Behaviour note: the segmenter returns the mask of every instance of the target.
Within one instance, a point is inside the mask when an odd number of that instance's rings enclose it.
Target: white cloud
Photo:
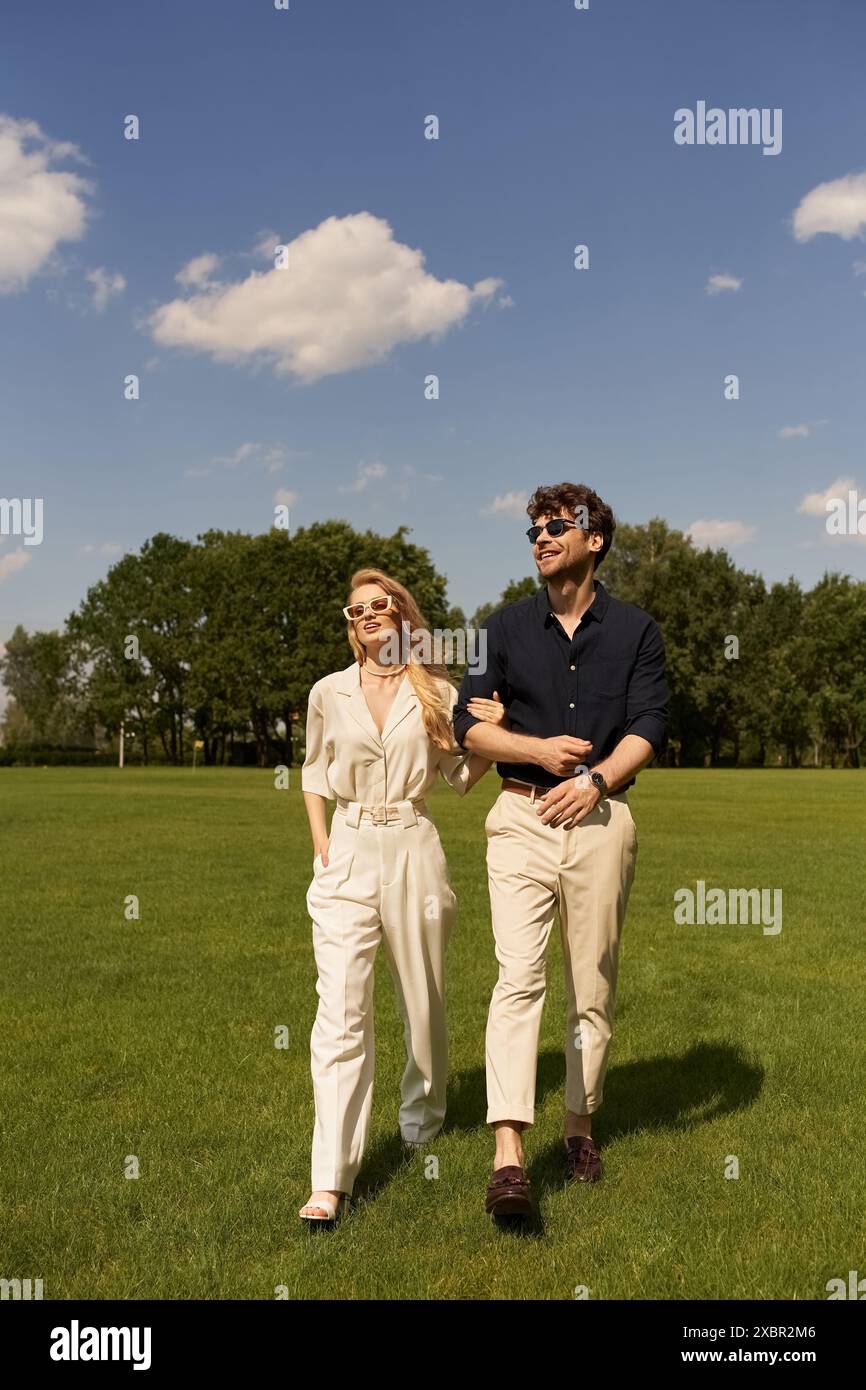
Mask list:
[[[272,473],[280,471],[287,465],[307,462],[312,456],[312,452],[308,450],[291,449],[278,444],[268,447],[263,453],[262,462],[266,471]]]
[[[798,241],[807,241],[821,233],[835,234],[845,240],[861,236],[866,228],[866,172],[848,175],[819,185],[804,196],[793,215],[793,234]]]
[[[732,548],[746,543],[752,540],[757,532],[755,528],[737,520],[702,519],[695,522],[685,530],[697,547],[724,548]]]
[[[262,461],[267,472],[272,473],[279,472],[285,466],[286,460],[286,452],[282,446],[273,446],[265,452]]]
[[[46,266],[61,241],[78,241],[84,236],[87,214],[85,196],[92,191],[92,184],[76,173],[51,167],[59,162],[84,158],[74,144],[49,140],[36,121],[17,119],[0,113],[0,293],[13,293],[22,290],[36,273]]]
[[[281,471],[287,464],[307,460],[310,456],[310,451],[290,449],[279,443],[265,445],[258,442],[245,442],[228,455],[216,456],[209,461],[214,465],[221,465],[227,468],[235,468],[251,461],[261,464],[265,471],[272,474]],[[187,476],[203,476],[211,470],[192,468],[185,470]]]
[[[823,492],[816,492],[808,494],[803,498],[797,509],[798,513],[826,518],[826,502],[833,498],[847,497],[849,491],[857,487],[854,479],[838,479]]]
[[[211,284],[213,272],[218,268],[221,258],[213,253],[205,253],[189,260],[175,276],[176,281],[184,287],[205,288]]]
[[[778,431],[778,438],[785,439],[799,437],[809,437],[811,432],[808,424],[803,423],[795,426],[786,426]]]
[[[726,274],[716,274],[709,277],[706,286],[706,293],[711,296],[727,291],[737,291],[741,289],[743,282],[741,278]]]
[[[389,223],[365,211],[341,218],[332,216],[289,243],[287,268],[251,272],[246,279],[233,283],[209,282],[202,291],[161,305],[144,323],[158,343],[207,353],[217,361],[234,364],[253,361],[269,363],[277,376],[293,376],[306,384],[328,375],[382,362],[397,344],[439,337],[465,319],[474,303],[489,301],[503,282],[489,277],[471,287],[455,280],[440,281],[424,269],[424,253],[395,241]]]
[[[497,302],[498,307],[502,309],[507,309],[515,306],[515,302],[511,296],[506,294],[498,297]]]
[[[253,248],[253,256],[273,263],[276,255],[276,248],[280,245],[285,245],[281,238],[279,233],[271,230],[266,230],[257,236]]]
[[[493,501],[481,510],[481,515],[505,515],[518,518],[526,517],[528,523],[527,510],[528,497],[524,493],[513,491],[503,495],[497,496]]]
[[[125,290],[127,282],[124,276],[118,272],[113,273],[108,271],[103,267],[98,267],[86,273],[86,278],[94,287],[93,306],[97,313],[103,312],[112,298],[120,294]]]
[[[825,523],[825,530],[830,524],[831,514],[837,526],[841,521],[842,531],[828,531],[823,541],[835,545],[849,541],[866,544],[866,535],[859,529],[862,516],[858,504],[864,495],[853,478],[839,478],[824,491],[807,494],[798,507],[798,513],[822,518]]]
[[[0,558],[0,582],[27,565],[31,558],[30,552],[21,547]]]
[[[221,464],[229,468],[237,467],[255,455],[261,447],[260,443],[247,442],[242,444],[230,455],[214,457],[211,462],[215,464]]]
[[[120,544],[112,542],[103,542],[97,545],[89,543],[82,546],[82,552],[89,554],[98,554],[108,556],[114,555],[122,553],[123,548]]]
[[[371,481],[379,481],[387,475],[387,467],[380,461],[373,461],[367,464],[362,463],[358,465],[356,478],[352,484],[340,486],[338,490],[342,492],[359,492],[365,490]]]
[[[286,488],[281,488],[274,495],[274,503],[290,506],[294,504],[298,499],[298,494]]]

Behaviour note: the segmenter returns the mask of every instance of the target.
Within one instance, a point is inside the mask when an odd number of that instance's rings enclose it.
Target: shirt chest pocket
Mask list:
[[[625,700],[628,690],[631,672],[631,663],[629,659],[607,658],[594,660],[584,673],[590,690],[608,700]]]

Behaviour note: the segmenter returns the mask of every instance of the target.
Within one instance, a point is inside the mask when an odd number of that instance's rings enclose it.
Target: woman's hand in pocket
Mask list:
[[[470,714],[481,720],[502,726],[506,730],[510,730],[510,724],[505,707],[498,695],[498,691],[494,691],[492,699],[473,697],[467,702],[467,709]]]
[[[327,839],[314,845],[314,867],[315,865],[315,858],[321,857],[322,867],[328,867],[328,858],[329,842]]]

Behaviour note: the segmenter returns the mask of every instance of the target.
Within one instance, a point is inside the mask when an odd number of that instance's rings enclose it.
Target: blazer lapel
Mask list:
[[[420,704],[407,674],[398,688],[381,736],[372,717],[363,691],[360,684],[360,666],[356,663],[343,672],[337,689],[347,698],[347,710],[362,729],[373,738],[380,747],[402,720]]]
[[[407,673],[399,687],[384,727],[382,737],[383,742],[389,737],[400,722],[414,709],[421,706]]]
[[[381,746],[381,740],[360,685],[360,666],[356,663],[344,671],[338,686],[339,692],[346,697],[346,706],[349,714],[356,722],[375,742],[377,746]]]

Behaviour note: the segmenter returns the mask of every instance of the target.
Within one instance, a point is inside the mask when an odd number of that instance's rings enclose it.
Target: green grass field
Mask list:
[[[446,1130],[431,1146],[440,1176],[426,1178],[424,1155],[404,1157],[396,1123],[403,1043],[384,957],[377,967],[377,1076],[370,1146],[350,1214],[333,1233],[303,1228],[295,1213],[308,1194],[312,1102],[308,1042],[316,1005],[314,964],[305,901],[312,859],[297,770],[288,791],[275,791],[271,774],[251,770],[0,770],[3,1054],[0,1150],[0,1277],[44,1278],[46,1298],[272,1298],[285,1285],[291,1298],[571,1299],[580,1284],[596,1299],[826,1298],[826,1280],[866,1266],[864,1238],[864,928],[866,773],[652,770],[631,794],[641,847],[620,962],[617,1026],[604,1103],[594,1130],[605,1150],[605,1181],[567,1191],[561,1178],[564,995],[559,941],[552,939],[538,1075],[538,1119],[526,1146],[541,1218],[525,1233],[498,1230],[482,1210],[492,1144],[485,1123],[484,1028],[495,971],[486,886],[483,821],[499,786],[491,774],[464,800],[442,786],[431,798],[459,903],[459,921],[449,949],[450,1089]],[[701,878],[710,886],[783,889],[783,930],[773,937],[751,926],[675,926],[673,892]],[[125,920],[124,900],[140,899],[140,921]],[[289,1029],[289,1049],[273,1046],[278,1024]],[[739,1158],[739,1179],[724,1178],[729,1154]],[[140,1177],[124,1176],[129,1155],[139,1159]]]

